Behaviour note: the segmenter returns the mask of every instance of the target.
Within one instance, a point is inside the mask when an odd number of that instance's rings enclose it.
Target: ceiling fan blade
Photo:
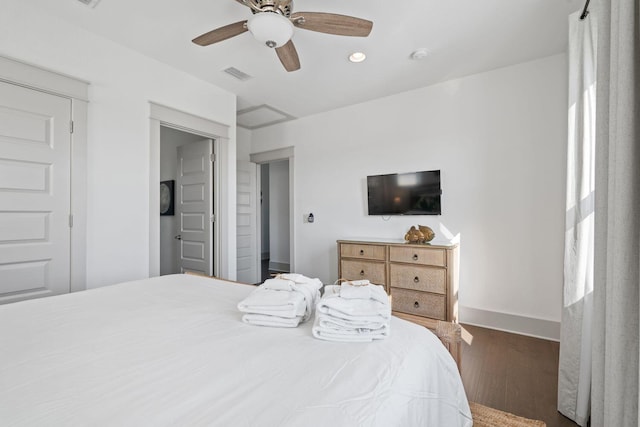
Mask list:
[[[365,37],[369,35],[372,29],[373,23],[367,20],[344,15],[316,12],[297,12],[291,15],[291,19],[295,26],[303,29],[330,34],[348,36]]]
[[[233,37],[248,31],[246,25],[247,21],[246,20],[224,26],[203,34],[192,40],[195,44],[202,46],[207,46]]]
[[[275,49],[278,56],[285,69],[289,72],[295,71],[300,69],[300,63],[297,51],[292,41],[290,40],[286,44],[280,47]]]

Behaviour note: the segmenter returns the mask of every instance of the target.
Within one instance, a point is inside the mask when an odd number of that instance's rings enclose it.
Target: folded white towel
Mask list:
[[[340,286],[340,297],[346,299],[363,299],[365,300],[370,299],[384,303],[388,302],[388,296],[383,286],[367,283],[369,284],[359,284],[353,285],[349,282],[343,282]]]
[[[294,318],[300,316],[304,316],[308,308],[304,293],[293,291],[281,291],[259,287],[243,300],[238,303],[238,308],[241,312],[277,316],[285,318]]]
[[[320,313],[332,315],[347,320],[367,320],[376,319],[384,321],[390,319],[391,313],[391,307],[387,297],[383,302],[371,299],[346,299],[340,297],[340,286],[325,286],[325,292],[315,309]]]
[[[300,316],[293,318],[285,318],[277,316],[273,316],[260,314],[247,313],[242,316],[242,322],[253,325],[273,327],[289,327],[293,328],[297,327],[302,320],[302,317]]]
[[[302,321],[305,322],[311,318],[320,295],[319,290],[323,287],[323,283],[317,278],[310,278],[301,274],[295,273],[283,273],[278,275],[273,279],[266,280],[262,286],[272,289],[285,289],[300,292],[305,296],[306,308]]]
[[[368,316],[360,315],[353,316],[345,313],[341,311],[330,308],[323,308],[321,311],[317,305],[316,310],[317,314],[325,314],[334,318],[344,321],[352,323],[362,322],[372,324],[383,322],[387,322],[390,320],[390,316],[388,317],[382,316],[377,314]]]
[[[302,284],[293,284],[294,291],[299,293],[304,296],[305,306],[305,312],[302,321],[305,322],[310,319],[313,314],[315,307],[317,303],[320,298],[320,291],[317,289],[315,284],[309,283]]]
[[[347,283],[353,286],[362,286],[369,285],[370,283],[370,281],[366,279],[361,279],[363,280],[351,280],[341,283]],[[339,279],[342,280],[344,279]]]
[[[383,320],[378,316],[374,316],[368,320],[356,319],[358,320],[348,320],[327,314],[318,313],[316,316],[318,325],[323,328],[347,330],[360,329],[378,330],[389,326],[390,322],[387,320]]]
[[[261,286],[267,289],[279,290],[290,291],[294,290],[295,281],[279,278],[274,278],[265,280]]]
[[[267,280],[242,301],[238,305],[239,311],[252,315],[260,316],[244,316],[243,321],[252,324],[259,324],[265,326],[280,326],[295,327],[301,322],[305,322],[311,318],[320,297],[319,289],[323,286],[319,279],[312,279],[302,275],[293,273],[279,275],[275,278]]]
[[[359,295],[347,294],[355,298],[344,298],[341,286],[334,285],[325,287],[325,291],[316,308],[316,318],[312,330],[313,337],[330,341],[353,342],[368,342],[385,338],[389,335],[391,312],[391,307],[383,287],[370,284],[359,288],[370,288]],[[354,289],[352,285],[347,285]]]
[[[318,278],[310,278],[301,274],[295,273],[282,273],[276,277],[285,280],[290,280],[298,284],[309,284],[317,288],[318,290],[322,288],[323,284]]]
[[[281,273],[276,276],[276,277],[284,279],[293,281],[297,283],[302,283],[306,282],[310,280],[308,277],[301,274],[295,273]]]
[[[386,326],[377,330],[365,329],[348,329],[344,330],[340,329],[325,328],[320,325],[320,317],[317,317],[312,328],[312,333],[315,338],[331,341],[346,342],[372,342],[372,341],[386,338],[389,334],[389,328]]]

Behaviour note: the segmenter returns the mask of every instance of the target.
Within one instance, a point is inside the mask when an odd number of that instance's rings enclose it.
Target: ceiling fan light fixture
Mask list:
[[[292,38],[294,27],[289,19],[275,12],[261,12],[253,15],[247,22],[247,27],[257,41],[271,48],[276,48],[284,45]]]

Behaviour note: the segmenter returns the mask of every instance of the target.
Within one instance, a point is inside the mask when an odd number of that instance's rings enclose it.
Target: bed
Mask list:
[[[297,328],[267,328],[243,324],[236,306],[254,287],[215,279],[186,275],[172,275],[124,283],[82,292],[0,306],[0,424],[6,426],[329,426],[334,427],[391,426],[472,426],[471,415],[456,363],[436,336],[421,326],[393,317],[390,338],[372,343],[333,343],[312,338],[310,321]]]

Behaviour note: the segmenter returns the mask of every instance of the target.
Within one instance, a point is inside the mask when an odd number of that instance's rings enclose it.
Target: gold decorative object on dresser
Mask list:
[[[367,279],[372,283],[383,285],[391,297],[393,314],[397,316],[435,330],[438,320],[453,322],[458,321],[458,245],[445,243],[411,244],[396,240],[338,240],[339,277],[350,280]]]
[[[410,243],[420,243],[418,244],[428,243],[434,239],[435,235],[434,231],[430,227],[426,226],[419,225],[417,230],[414,225],[408,230],[404,237],[404,240]]]

